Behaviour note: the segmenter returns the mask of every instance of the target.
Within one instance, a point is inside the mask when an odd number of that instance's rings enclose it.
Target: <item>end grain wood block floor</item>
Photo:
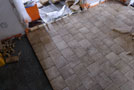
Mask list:
[[[121,34],[117,32],[112,31],[114,25],[123,26],[134,26],[134,11],[128,7],[124,6],[119,3],[115,2],[109,2],[111,1],[105,3],[89,9],[86,11],[67,17],[56,22],[52,24],[49,24],[49,30],[42,29],[34,31],[28,34],[29,40],[48,78],[54,90],[134,90],[134,55],[127,55],[126,52],[130,51],[134,54],[133,50],[134,43],[131,36],[127,34]]]

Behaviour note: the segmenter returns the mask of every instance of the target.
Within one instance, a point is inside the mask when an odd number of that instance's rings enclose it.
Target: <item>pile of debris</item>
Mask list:
[[[14,48],[15,48],[15,44],[14,39],[8,39],[10,40],[5,40],[0,42],[0,55],[1,53],[4,59],[6,64],[7,63],[18,62],[19,60],[19,58],[21,54],[21,52],[16,53],[18,52],[16,52]],[[17,38],[20,39],[22,38]],[[15,54],[17,53],[17,55]]]

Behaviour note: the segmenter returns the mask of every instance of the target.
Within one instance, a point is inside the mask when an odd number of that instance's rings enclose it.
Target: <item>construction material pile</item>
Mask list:
[[[13,40],[5,40],[7,41],[3,41],[2,44],[1,52],[4,57],[10,57],[11,55],[12,54],[16,51],[13,49],[15,46],[15,42],[14,44]]]
[[[2,54],[3,58],[6,63],[18,62],[19,61],[19,57],[21,53],[22,52],[16,52],[14,48],[15,48],[15,44],[14,39],[8,39],[10,40],[5,40],[1,42],[0,43],[0,54]],[[17,39],[18,39],[18,38],[17,37]],[[19,39],[20,39],[20,38],[19,37]],[[17,54],[17,55],[16,56],[16,54]]]
[[[65,3],[60,10],[50,11],[52,12],[47,12],[42,8],[39,9],[40,16],[42,20],[46,23],[49,23],[54,22],[59,19],[65,17],[63,16],[67,16],[70,15],[74,13],[81,12],[83,10],[87,10],[87,9],[97,5],[101,3],[105,2],[105,0],[65,0]],[[47,0],[46,0],[39,0],[43,2],[44,1],[46,3]],[[49,1],[53,3],[53,2],[52,1],[54,0],[48,0]],[[56,2],[58,2],[57,0]],[[55,4],[51,4],[53,5]]]

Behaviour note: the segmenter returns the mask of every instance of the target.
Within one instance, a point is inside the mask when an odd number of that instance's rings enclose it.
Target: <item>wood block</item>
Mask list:
[[[20,61],[19,60],[19,56],[12,56],[7,58],[6,59],[6,63],[11,63]]]

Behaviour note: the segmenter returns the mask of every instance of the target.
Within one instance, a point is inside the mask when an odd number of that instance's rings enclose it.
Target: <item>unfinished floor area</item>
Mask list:
[[[19,59],[19,62],[17,63],[12,63],[8,64],[3,67],[0,68],[0,90],[53,90],[52,87],[51,87],[49,82],[40,65],[37,58],[34,53],[32,48],[31,47],[27,38],[25,37],[27,36],[22,36],[21,40],[15,39],[14,40],[15,44],[15,48],[14,48],[16,52],[16,53],[21,51],[21,55]]]
[[[105,3],[89,9],[80,13],[75,14],[48,25],[50,29],[46,28],[47,29],[43,28],[32,32],[27,35],[33,48],[38,58],[40,63],[44,70],[54,90],[134,90],[134,55],[133,57],[134,42],[129,34],[121,34],[112,30],[114,25],[123,26],[134,26],[134,12],[130,7],[124,6],[117,2],[109,1]],[[131,52],[133,55],[127,55],[127,52]]]

